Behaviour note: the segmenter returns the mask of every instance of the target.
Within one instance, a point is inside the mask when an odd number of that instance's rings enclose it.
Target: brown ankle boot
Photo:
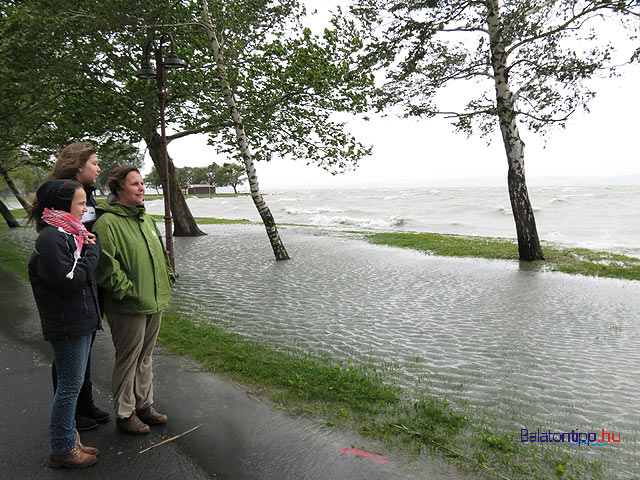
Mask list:
[[[149,426],[141,421],[136,414],[135,410],[130,417],[123,419],[117,418],[116,423],[119,430],[125,433],[140,435],[147,434],[150,430]]]
[[[86,454],[98,456],[99,455],[99,451],[97,448],[83,445],[80,440],[80,436],[77,430],[75,432],[75,436],[76,446],[78,446],[82,452]]]
[[[152,425],[158,425],[166,423],[168,419],[167,415],[157,412],[152,405],[145,408],[136,411],[139,418],[147,424]]]
[[[93,465],[97,462],[97,458],[95,455],[91,455],[84,453],[77,444],[73,449],[63,454],[51,454],[48,459],[50,467],[57,468],[61,467],[78,469],[81,468],[85,468]]]

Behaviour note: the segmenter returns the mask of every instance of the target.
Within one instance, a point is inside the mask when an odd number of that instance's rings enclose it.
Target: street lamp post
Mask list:
[[[165,123],[165,110],[166,96],[164,88],[164,69],[172,70],[186,67],[186,63],[177,57],[174,51],[174,40],[172,35],[168,33],[162,33],[159,41],[152,40],[147,43],[145,50],[145,55],[141,70],[136,73],[136,77],[144,79],[156,79],[157,83],[159,111],[160,115],[161,137],[161,150],[163,174],[163,183],[164,215],[166,235],[166,246],[172,268],[175,273],[175,264],[173,243],[172,222],[170,203],[170,192],[168,158]],[[170,52],[166,59],[163,60],[163,43],[166,39],[170,40]],[[154,53],[157,72],[150,66],[149,58],[152,49]]]

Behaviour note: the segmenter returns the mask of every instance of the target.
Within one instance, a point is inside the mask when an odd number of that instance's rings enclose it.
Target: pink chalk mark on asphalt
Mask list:
[[[386,462],[389,458],[370,452],[364,451],[354,448],[348,449],[346,448],[340,451],[342,454],[347,455],[360,456],[371,459],[372,463],[381,463]]]

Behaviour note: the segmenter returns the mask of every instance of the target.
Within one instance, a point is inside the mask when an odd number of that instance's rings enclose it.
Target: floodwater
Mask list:
[[[640,471],[637,439],[640,431],[640,283],[630,281],[589,278],[530,270],[516,262],[431,257],[414,251],[370,245],[355,236],[302,228],[283,228],[281,234],[292,260],[275,263],[263,226],[206,225],[207,237],[176,238],[177,270],[181,276],[172,301],[204,322],[221,325],[243,335],[312,352],[332,354],[338,361],[392,363],[392,377],[412,396],[424,391],[453,400],[468,400],[471,409],[490,418],[496,416],[501,430],[520,441],[521,429],[567,432],[610,432],[622,441],[602,447],[573,446],[577,454],[604,460],[612,474],[626,478]]]
[[[640,282],[582,277],[538,271],[518,262],[434,257],[409,250],[370,245],[357,235],[304,227],[286,227],[279,230],[292,260],[275,262],[264,228],[254,225],[204,225],[205,237],[175,238],[177,271],[180,275],[172,301],[183,312],[195,313],[199,321],[215,324],[251,338],[310,352],[331,354],[338,362],[362,362],[393,365],[389,375],[411,395],[438,395],[465,407],[497,424],[499,437],[507,433],[519,441],[521,429],[612,433],[620,442],[601,446],[557,446],[560,451],[571,448],[572,455],[605,462],[605,478],[630,478],[640,472]],[[30,252],[34,237],[32,230],[12,233],[11,239]]]

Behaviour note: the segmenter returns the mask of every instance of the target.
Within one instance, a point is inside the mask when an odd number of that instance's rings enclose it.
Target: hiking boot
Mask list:
[[[84,431],[93,429],[98,426],[97,422],[91,418],[86,417],[78,413],[77,412],[75,417],[76,423],[76,429],[79,431]]]
[[[149,433],[150,429],[148,425],[140,420],[134,411],[129,418],[122,419],[118,418],[116,421],[116,425],[119,430],[125,433],[133,434],[138,435],[143,435]]]
[[[138,416],[141,420],[147,424],[152,425],[156,425],[165,424],[168,419],[167,415],[157,412],[152,405],[147,407],[136,411]]]
[[[100,409],[92,402],[82,407],[78,407],[78,411],[81,416],[94,420],[95,422],[104,423],[109,422],[110,418],[110,414]]]
[[[85,468],[94,465],[97,461],[97,457],[94,455],[90,455],[83,452],[77,444],[75,447],[68,452],[61,454],[50,454],[48,460],[50,467],[57,468],[63,467],[66,468],[75,468],[73,469]]]
[[[99,455],[99,451],[97,448],[93,447],[86,446],[82,444],[80,438],[79,434],[77,430],[76,429],[74,433],[75,437],[76,446],[78,446],[82,452],[89,455],[93,455],[97,457]]]

